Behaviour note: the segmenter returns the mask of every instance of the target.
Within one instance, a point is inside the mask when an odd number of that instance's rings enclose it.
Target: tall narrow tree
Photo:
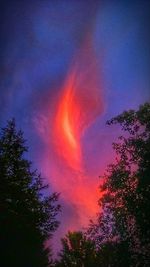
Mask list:
[[[0,266],[7,267],[45,267],[50,266],[50,262],[49,258],[50,250],[45,247],[45,243],[52,235],[57,228],[59,223],[56,217],[60,209],[60,206],[57,201],[58,197],[58,193],[48,194],[48,187],[45,183],[43,178],[36,171],[32,171],[32,164],[24,157],[24,153],[28,150],[25,144],[22,131],[16,131],[15,120],[10,120],[6,127],[1,130],[0,137]]]

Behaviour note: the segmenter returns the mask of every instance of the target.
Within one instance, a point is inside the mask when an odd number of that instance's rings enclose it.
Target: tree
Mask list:
[[[16,131],[15,120],[10,120],[5,128],[3,128],[0,134],[0,265],[4,267],[20,266],[25,267],[45,267],[49,266],[50,262],[49,258],[51,250],[46,247],[45,243],[52,235],[57,228],[59,223],[56,218],[61,206],[57,203],[58,197],[58,193],[48,194],[48,185],[44,184],[44,179],[35,171],[31,171],[32,164],[24,158],[24,153],[28,150],[25,144],[22,131]]]
[[[105,176],[104,183],[101,189],[104,193],[102,199],[100,199],[100,203],[102,211],[99,217],[98,223],[92,226],[91,229],[92,237],[96,237],[100,241],[99,245],[101,246],[105,238],[101,229],[103,225],[105,230],[109,226],[111,239],[114,240],[116,245],[120,244],[125,244],[126,250],[126,256],[131,259],[128,262],[128,266],[133,266],[148,267],[150,264],[150,211],[149,205],[150,205],[150,103],[146,103],[139,107],[138,111],[130,110],[125,112],[107,122],[110,125],[119,123],[124,131],[124,135],[119,137],[119,142],[112,144],[117,156],[116,163],[109,165]],[[120,255],[120,250],[118,250],[116,257]],[[108,221],[103,219],[107,216]],[[105,221],[106,224],[102,224]]]
[[[76,266],[81,267],[94,267],[99,266],[97,260],[97,253],[95,248],[95,244],[92,240],[88,239],[84,233],[80,231],[76,232],[68,232],[68,233],[65,238],[62,239],[62,249],[59,256],[60,256],[60,260],[58,261],[57,262],[56,266],[59,267],[72,267]]]

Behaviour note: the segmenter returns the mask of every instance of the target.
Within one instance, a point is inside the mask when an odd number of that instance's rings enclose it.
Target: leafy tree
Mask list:
[[[79,231],[80,232],[68,232],[68,233],[65,238],[62,239],[62,249],[59,256],[60,256],[60,260],[57,262],[56,266],[59,267],[72,267],[76,266],[81,267],[95,267],[100,265],[97,265],[97,253],[95,249],[95,243],[86,237],[84,233]]]
[[[124,242],[120,242],[122,243],[112,241],[108,241],[104,243],[100,245],[100,247],[97,254],[98,267],[125,267],[129,266],[130,262],[130,258],[128,256],[128,248],[126,243]]]
[[[62,249],[60,255],[60,260],[56,262],[56,267],[72,267],[76,266],[81,267],[120,267],[120,266],[124,267],[128,266],[128,259],[126,255],[126,257],[122,257],[123,254],[126,253],[126,244],[124,243],[116,243],[112,241],[108,241],[102,244],[101,244],[100,248],[96,248],[96,242],[93,240],[87,237],[85,233],[81,232],[69,232],[66,237],[62,239]]]
[[[96,238],[95,240],[99,241],[98,245],[102,246],[105,239],[111,237],[115,245],[120,245],[125,244],[126,250],[126,255],[129,260],[127,266],[135,266],[146,267],[150,266],[150,207],[149,209],[150,201],[150,103],[145,103],[144,105],[140,106],[138,111],[130,110],[125,112],[109,121],[108,122],[109,125],[114,124],[120,124],[125,135],[119,137],[119,142],[112,145],[117,154],[116,163],[109,165],[104,181],[105,181],[101,189],[104,193],[100,203],[102,211],[99,217],[98,223],[92,226],[90,230],[92,238]],[[104,233],[107,228],[109,228],[109,236],[105,237]],[[119,248],[117,255],[119,261],[120,250]]]
[[[0,265],[4,267],[21,267],[45,267],[50,266],[50,262],[49,258],[51,250],[46,247],[45,243],[52,235],[57,228],[59,224],[56,217],[61,207],[57,204],[58,194],[56,193],[49,195],[47,190],[48,186],[44,183],[44,179],[35,171],[31,171],[31,162],[30,162],[24,158],[24,154],[27,150],[22,132],[16,130],[15,121],[11,120],[5,128],[3,128],[0,134]]]

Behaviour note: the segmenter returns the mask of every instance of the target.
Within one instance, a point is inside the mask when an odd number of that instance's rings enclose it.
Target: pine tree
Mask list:
[[[0,266],[7,267],[45,267],[50,266],[49,263],[50,250],[45,246],[45,242],[52,237],[53,232],[56,230],[59,224],[56,217],[60,209],[60,205],[58,205],[58,194],[54,193],[50,195],[48,192],[48,185],[46,185],[43,178],[36,171],[32,171],[32,164],[28,160],[24,158],[24,153],[28,151],[27,147],[26,147],[22,132],[16,130],[15,119],[9,121],[6,127],[1,130],[0,137]]]

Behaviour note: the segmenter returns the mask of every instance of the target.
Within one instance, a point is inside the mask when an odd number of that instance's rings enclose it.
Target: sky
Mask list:
[[[33,167],[38,169],[49,184],[51,192],[55,191],[60,192],[60,202],[62,206],[62,211],[59,217],[61,224],[53,240],[53,249],[58,249],[61,237],[69,230],[77,230],[88,225],[89,219],[94,217],[99,209],[97,203],[100,196],[98,186],[102,180],[98,177],[103,175],[108,164],[112,162],[115,156],[110,145],[115,141],[120,132],[117,126],[107,127],[106,121],[124,111],[130,109],[136,109],[141,104],[149,100],[150,66],[150,34],[149,30],[150,20],[150,1],[138,1],[62,0],[51,0],[9,1],[1,1],[0,17],[0,126],[4,126],[7,120],[15,117],[18,128],[22,129],[29,148],[28,158],[33,161]]]

